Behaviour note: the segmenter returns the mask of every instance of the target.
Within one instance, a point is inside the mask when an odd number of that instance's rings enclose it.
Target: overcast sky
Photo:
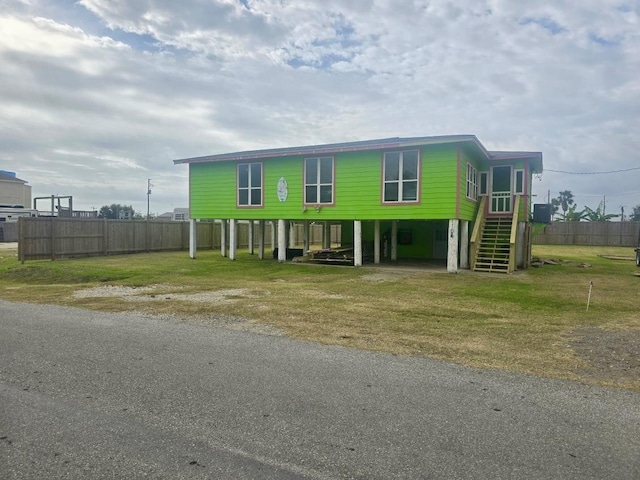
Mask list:
[[[188,167],[173,164],[173,159],[252,149],[294,146],[391,137],[475,134],[488,149],[543,151],[545,173],[534,181],[535,204],[566,189],[574,192],[578,205],[596,208],[605,195],[607,213],[631,211],[640,201],[640,0],[117,0],[0,0],[0,169],[13,171],[33,187],[33,196],[73,195],[75,209],[89,209],[112,203],[131,204],[137,212],[147,214],[147,180],[152,178],[151,213],[160,213],[188,205]]]

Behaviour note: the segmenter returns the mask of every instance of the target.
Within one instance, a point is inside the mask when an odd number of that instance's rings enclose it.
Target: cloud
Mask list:
[[[132,203],[139,210],[146,210],[146,179],[153,178],[152,212],[187,205],[187,170],[170,162],[176,158],[240,150],[398,136],[475,133],[489,149],[541,150],[548,169],[581,172],[624,169],[637,165],[640,140],[635,131],[640,111],[640,36],[638,3],[605,0],[516,2],[487,0],[471,3],[460,0],[407,1],[367,0],[347,2],[336,0],[188,0],[86,0],[67,2],[6,0],[0,18],[0,86],[0,168],[18,171],[39,196],[67,192],[81,209],[111,203]],[[640,190],[639,174],[592,176],[547,173],[536,186],[538,197],[568,189],[577,194],[578,203],[594,206],[594,198]],[[629,207],[640,203],[640,193],[618,198]]]

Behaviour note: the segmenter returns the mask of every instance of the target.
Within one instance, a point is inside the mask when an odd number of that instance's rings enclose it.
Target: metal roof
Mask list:
[[[542,156],[542,152],[518,151],[490,151],[489,154],[491,160],[497,160],[530,159],[529,163],[532,173],[542,173],[543,169]]]
[[[211,155],[174,160],[174,164],[182,164],[254,159],[314,154],[324,154],[355,151],[360,151],[397,148],[412,146],[448,143],[469,142],[475,143],[488,157],[488,153],[474,135],[452,135],[448,136],[414,137],[403,138],[397,137],[361,141],[292,147],[245,151]]]
[[[9,181],[13,182],[26,184],[28,182],[26,181],[11,175],[8,175],[4,173],[0,173],[0,180],[5,181]]]
[[[429,136],[421,137],[397,137],[349,142],[316,145],[243,151],[180,159],[174,160],[174,164],[185,164],[243,160],[252,160],[290,156],[331,154],[343,152],[365,151],[442,144],[464,144],[477,151],[488,160],[501,160],[521,158],[530,158],[539,162],[535,171],[542,170],[542,154],[538,152],[489,152],[474,135],[463,134],[461,135]]]

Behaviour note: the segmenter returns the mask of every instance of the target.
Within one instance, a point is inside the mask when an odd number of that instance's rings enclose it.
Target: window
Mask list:
[[[479,194],[480,196],[484,196],[488,194],[488,172],[480,172],[480,183]]]
[[[520,195],[520,194],[524,194],[524,170],[515,170],[514,175],[515,175],[515,179],[514,183],[515,185],[515,189],[514,193]]]
[[[466,197],[472,200],[477,201],[478,195],[478,173],[476,168],[472,164],[467,163],[467,172],[466,193]]]
[[[238,196],[237,198],[238,206],[251,207],[262,206],[263,194],[262,185],[263,181],[262,176],[262,163],[251,163],[249,164],[238,164],[237,173]]]
[[[419,157],[417,149],[410,151],[404,151],[388,152],[384,154],[383,161],[383,203],[412,202],[417,202],[419,197]]]
[[[334,161],[333,157],[315,157],[305,159],[304,170],[305,197],[304,204],[332,204],[334,195]]]

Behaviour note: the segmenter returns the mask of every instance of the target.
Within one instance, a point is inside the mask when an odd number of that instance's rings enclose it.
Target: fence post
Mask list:
[[[21,263],[23,265],[25,260],[24,247],[24,224],[25,222],[23,217],[18,219],[18,256]]]
[[[50,246],[51,260],[55,260],[55,234],[54,230],[55,228],[54,221],[55,217],[52,216],[50,220]]]
[[[106,256],[108,253],[108,230],[107,219],[105,216],[103,219],[103,239],[102,237],[103,245],[103,254]]]

